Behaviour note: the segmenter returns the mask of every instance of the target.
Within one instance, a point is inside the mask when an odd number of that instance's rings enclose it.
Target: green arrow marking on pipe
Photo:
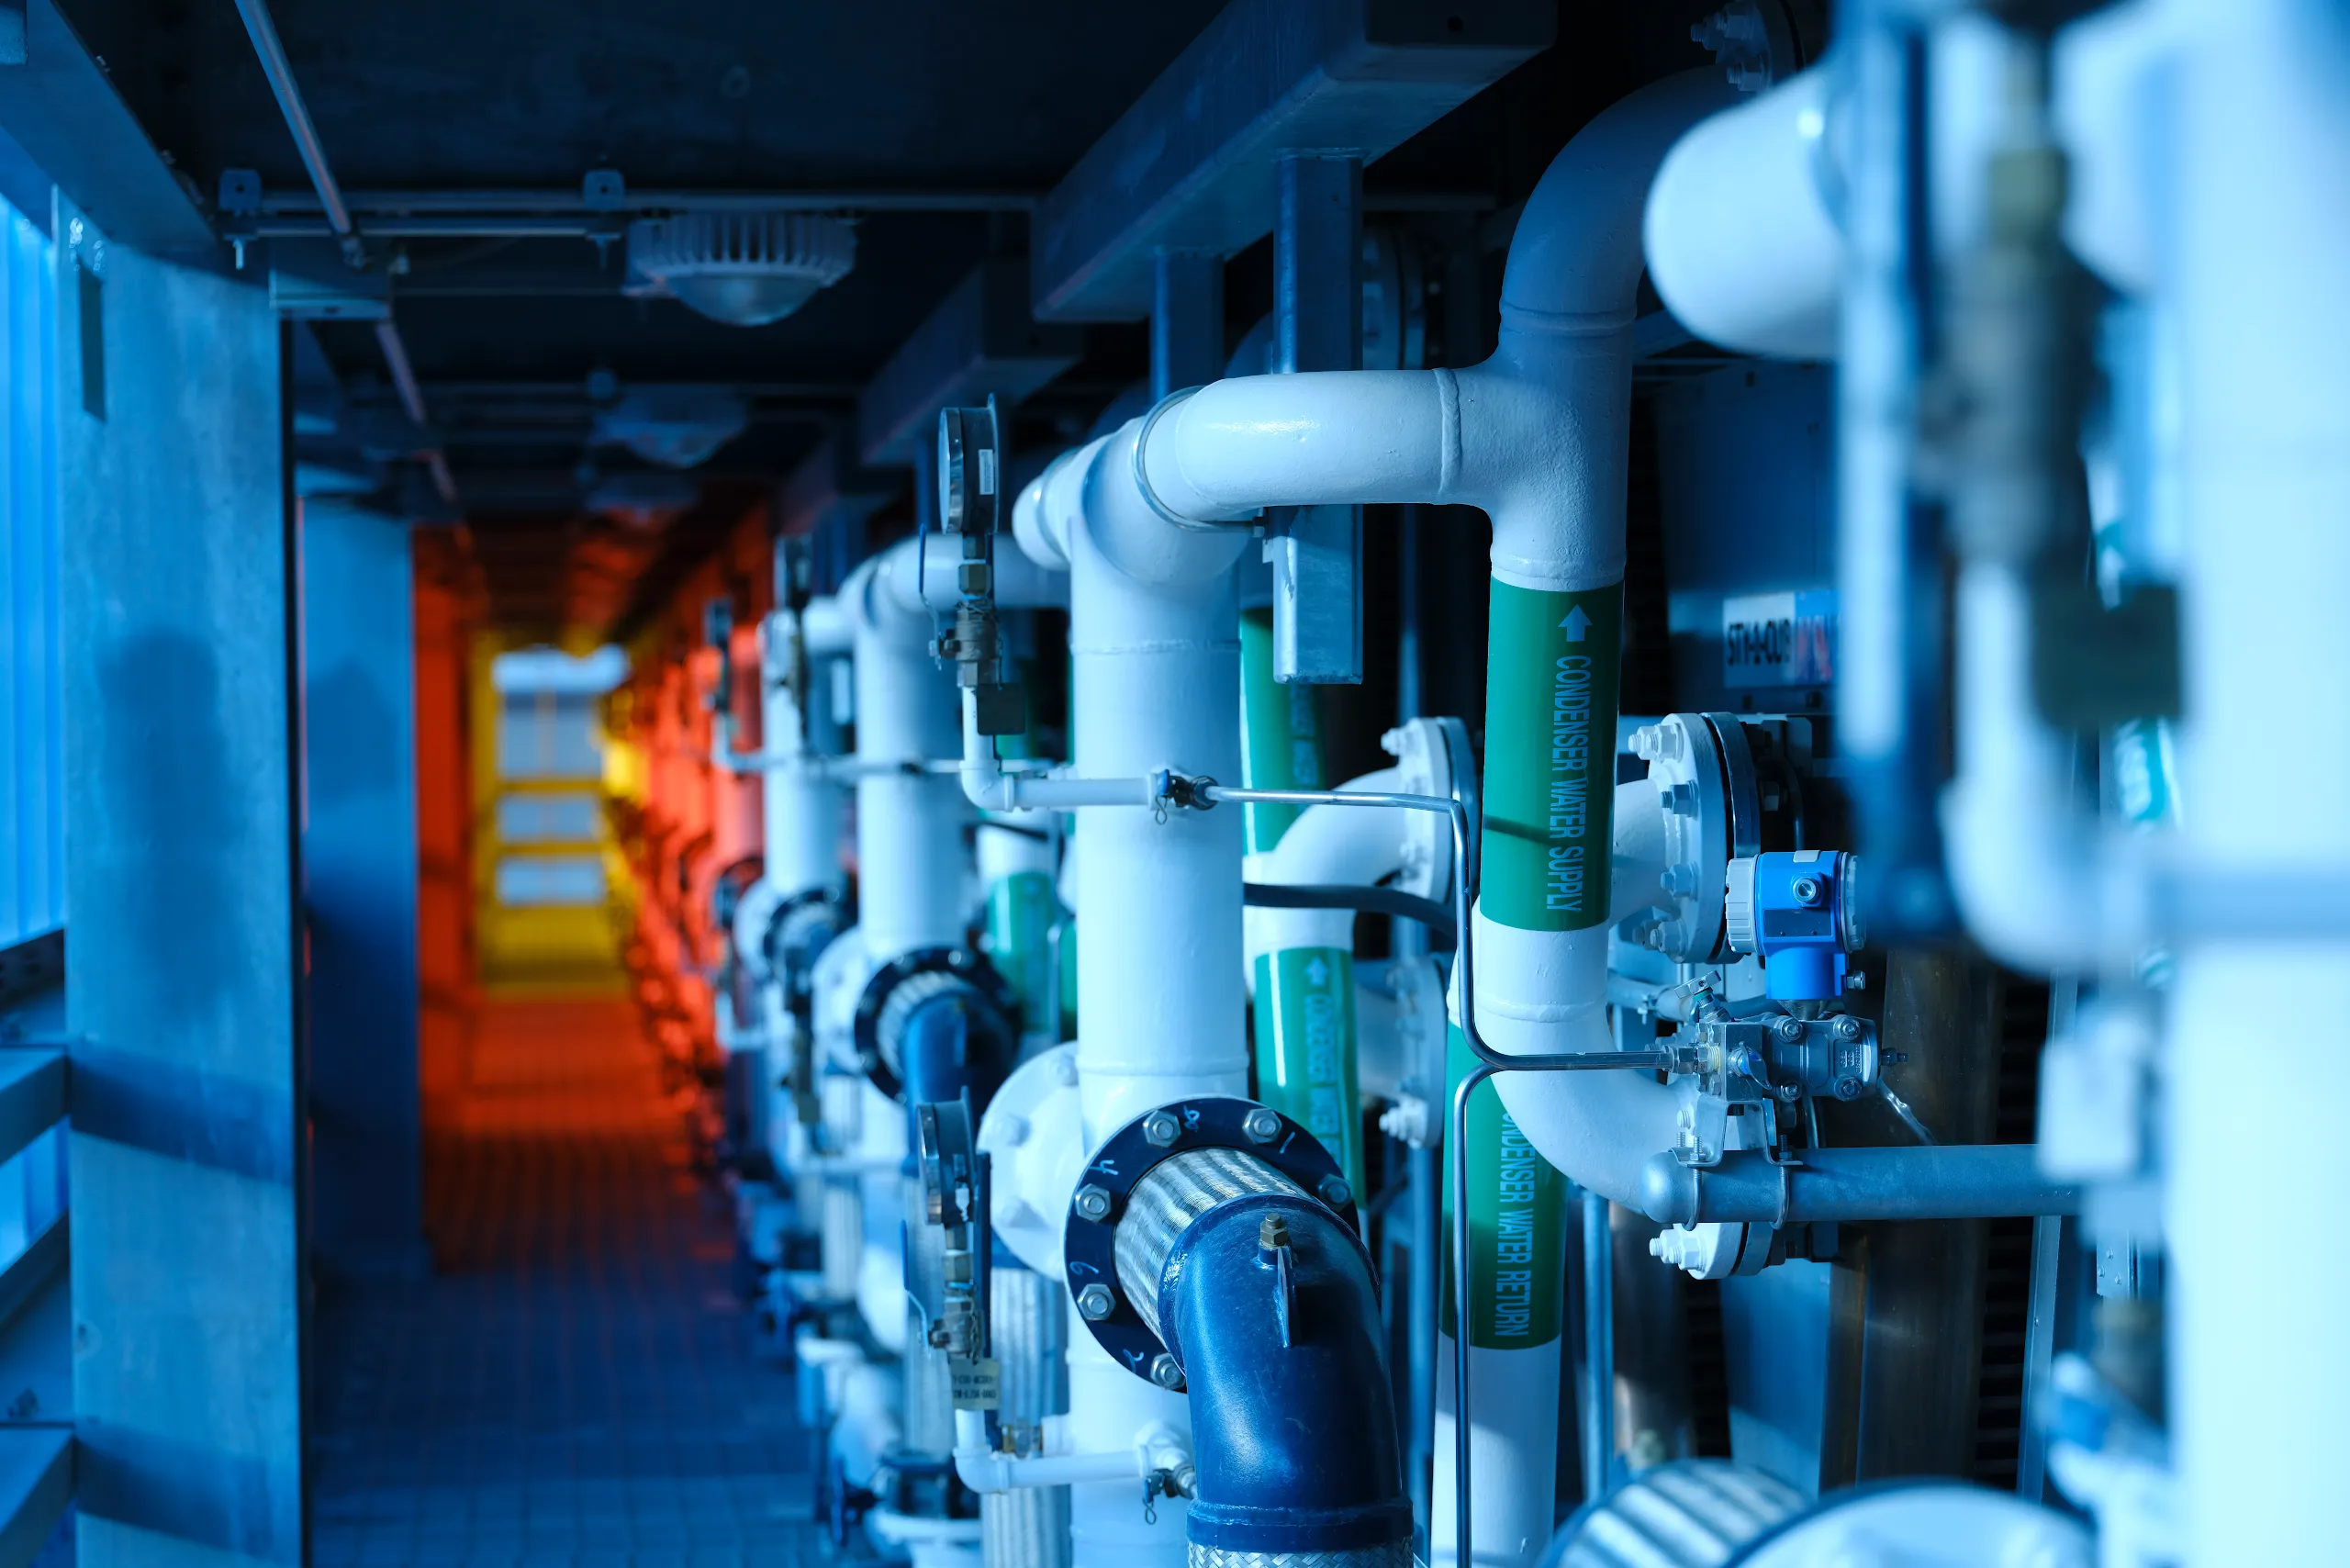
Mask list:
[[[1486,918],[1517,929],[1568,932],[1603,924],[1608,909],[1622,591],[1620,583],[1574,593],[1521,588],[1495,579],[1491,593],[1482,901]]]

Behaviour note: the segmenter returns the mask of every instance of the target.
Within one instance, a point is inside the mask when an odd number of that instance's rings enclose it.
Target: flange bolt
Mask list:
[[[1846,1014],[1838,1017],[1832,1026],[1835,1038],[1848,1043],[1858,1039],[1863,1032],[1862,1023],[1858,1018]]]
[[[1325,1176],[1317,1184],[1317,1193],[1324,1203],[1334,1209],[1342,1209],[1352,1203],[1353,1196],[1349,1184],[1337,1175]]]
[[[1110,1316],[1115,1306],[1115,1299],[1111,1288],[1100,1282],[1086,1285],[1076,1297],[1081,1314],[1090,1321],[1101,1321]]]
[[[1099,1222],[1108,1219],[1113,1201],[1107,1190],[1096,1184],[1088,1184],[1080,1188],[1074,1196],[1074,1208],[1080,1216],[1091,1221]]]
[[[1170,1353],[1161,1352],[1153,1361],[1150,1376],[1153,1383],[1167,1390],[1180,1392],[1185,1388],[1185,1378],[1181,1368]]]
[[[1244,1118],[1242,1127],[1245,1135],[1253,1142],[1259,1144],[1270,1143],[1281,1133],[1281,1120],[1278,1114],[1269,1108],[1259,1106],[1250,1110]]]
[[[1180,1137],[1181,1129],[1180,1120],[1170,1112],[1160,1110],[1152,1113],[1145,1118],[1143,1125],[1144,1135],[1149,1143],[1158,1148],[1170,1148]]]
[[[1806,1028],[1802,1021],[1791,1015],[1783,1015],[1775,1021],[1773,1026],[1774,1032],[1781,1040],[1790,1043],[1799,1042],[1805,1037]]]

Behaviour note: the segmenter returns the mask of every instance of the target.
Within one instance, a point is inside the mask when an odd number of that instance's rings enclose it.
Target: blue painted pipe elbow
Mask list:
[[[1369,1258],[1356,1235],[1327,1206],[1292,1192],[1250,1193],[1217,1204],[1185,1226],[1160,1271],[1159,1327],[1188,1381],[1197,1483],[1188,1527],[1195,1564],[1233,1554],[1345,1553],[1362,1568],[1408,1563],[1413,1522],[1403,1487],[1391,1391],[1381,1343],[1381,1317]],[[1266,1245],[1269,1219],[1286,1230],[1287,1248]]]

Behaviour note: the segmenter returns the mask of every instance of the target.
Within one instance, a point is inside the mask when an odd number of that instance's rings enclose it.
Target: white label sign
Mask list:
[[[1826,590],[1807,590],[1726,598],[1722,604],[1724,680],[1731,688],[1819,685],[1832,680],[1833,592]]]

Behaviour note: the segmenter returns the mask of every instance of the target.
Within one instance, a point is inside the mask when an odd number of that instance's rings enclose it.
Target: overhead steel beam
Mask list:
[[[218,241],[181,174],[167,164],[107,75],[50,0],[28,0],[26,62],[6,66],[0,80],[0,128],[96,228],[115,241],[156,253],[207,251]]]
[[[1019,403],[1079,361],[1085,351],[1081,329],[1037,324],[1029,312],[1026,263],[1000,256],[981,263],[947,297],[878,374],[858,401],[859,457],[868,465],[908,465],[935,440],[935,419],[942,407],[979,403],[993,394],[1008,404]]]
[[[1284,152],[1333,153],[1374,162],[1551,43],[1558,6],[1537,0],[1234,0],[1045,199],[1032,228],[1034,310],[1041,321],[1133,320],[1152,308],[1154,257],[1158,252],[1202,252],[1228,256],[1264,236],[1274,224],[1276,161]]]

